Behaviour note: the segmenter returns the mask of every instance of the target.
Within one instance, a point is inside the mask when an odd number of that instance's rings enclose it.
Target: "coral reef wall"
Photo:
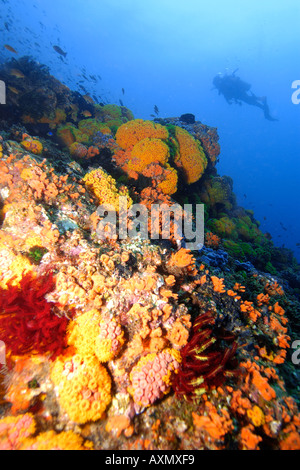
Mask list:
[[[0,449],[147,450],[253,449],[300,449],[299,374],[294,346],[300,334],[299,308],[300,268],[290,251],[275,247],[269,234],[262,233],[253,213],[237,205],[231,178],[218,175],[216,167],[220,153],[217,130],[185,116],[149,121],[135,118],[125,106],[96,104],[91,97],[72,92],[49,74],[47,68],[25,57],[2,65],[1,74],[9,83],[8,104],[0,108],[0,338],[5,351],[0,367]],[[165,223],[159,212],[154,215],[158,237],[153,240],[143,237],[134,217],[133,209],[137,203],[140,213],[162,204],[169,208],[175,204],[203,204],[205,220],[204,246],[192,251],[187,248],[184,237],[176,232],[174,221],[168,238],[163,237]],[[126,236],[120,237],[119,226],[99,212],[99,204],[121,214],[120,200],[126,199],[128,212]],[[20,70],[24,78],[18,79],[10,73],[12,68]]]

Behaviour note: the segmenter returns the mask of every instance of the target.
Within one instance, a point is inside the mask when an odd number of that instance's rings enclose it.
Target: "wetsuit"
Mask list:
[[[218,75],[214,78],[213,82],[214,86],[218,89],[219,94],[222,94],[228,103],[228,104],[232,104],[234,102],[240,105],[244,102],[250,105],[258,107],[262,109],[264,113],[265,118],[271,121],[276,121],[277,119],[273,118],[270,114],[269,108],[266,97],[258,98],[251,90],[250,92],[251,85],[243,81],[233,73],[233,74],[224,76]]]

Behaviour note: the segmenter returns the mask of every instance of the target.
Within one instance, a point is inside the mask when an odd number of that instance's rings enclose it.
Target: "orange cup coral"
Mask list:
[[[106,362],[111,360],[116,357],[124,343],[124,333],[119,323],[114,319],[104,319],[98,310],[94,309],[85,313],[72,322],[69,330],[68,343],[74,346],[78,352],[84,356],[95,354],[100,362]]]
[[[190,250],[184,248],[180,248],[178,251],[172,254],[168,263],[169,266],[174,266],[179,268],[194,267],[195,261],[194,257],[193,256],[190,251]]]
[[[80,435],[76,434],[72,431],[65,431],[57,434],[52,430],[45,432],[41,433],[36,437],[25,439],[22,445],[20,450],[86,450],[92,450],[93,444],[89,442],[83,444],[83,439]]]
[[[141,173],[145,168],[148,164],[155,162],[161,163],[162,165],[166,164],[169,158],[169,149],[167,145],[161,140],[156,138],[145,138],[134,145],[134,146],[131,152],[130,159],[128,163],[128,169]]]
[[[55,385],[61,407],[66,411],[71,420],[77,423],[82,424],[88,421],[96,421],[101,418],[104,412],[111,400],[111,380],[109,375],[105,368],[101,365],[95,356],[86,356],[76,355],[72,357],[59,357],[55,362],[51,372],[51,378]]]
[[[168,139],[168,133],[167,128],[163,126],[155,123],[151,121],[145,121],[141,119],[135,119],[124,124],[119,127],[116,133],[116,140],[118,144],[123,150],[131,148],[136,144],[142,140],[146,138]]]
[[[34,154],[39,155],[41,154],[43,150],[43,146],[41,142],[38,140],[29,138],[27,139],[22,141],[21,144],[26,150]]]
[[[190,184],[196,182],[203,174],[206,168],[207,164],[207,160],[203,150],[201,146],[186,130],[176,126],[175,134],[177,141],[179,145],[179,151],[175,158],[175,164],[183,169],[187,183]]]
[[[118,212],[119,208],[119,197],[122,196],[126,197],[128,205],[131,206],[133,200],[130,198],[128,188],[124,186],[117,187],[117,183],[113,177],[100,168],[98,168],[88,173],[84,176],[83,181],[88,189],[93,193],[98,200],[99,204],[109,204],[113,206]]]

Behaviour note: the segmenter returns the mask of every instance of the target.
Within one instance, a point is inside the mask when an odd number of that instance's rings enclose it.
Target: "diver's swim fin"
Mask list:
[[[277,118],[273,118],[273,117],[269,115],[271,114],[268,114],[264,113],[265,118],[270,121],[278,121],[278,120]]]

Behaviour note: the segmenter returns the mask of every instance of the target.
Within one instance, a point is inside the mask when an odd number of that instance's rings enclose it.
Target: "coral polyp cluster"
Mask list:
[[[117,131],[116,136],[116,141],[122,149],[115,152],[114,158],[117,164],[127,173],[129,177],[136,179],[141,175],[151,178],[153,186],[161,189],[164,194],[171,195],[177,192],[178,174],[178,168],[181,172],[183,177],[187,184],[193,183],[199,180],[203,174],[207,165],[207,159],[201,146],[200,142],[195,140],[187,131],[177,126],[170,133],[167,127],[157,123],[136,119],[120,126]]]
[[[0,450],[16,450],[20,448],[24,440],[29,436],[35,432],[36,426],[34,419],[34,416],[28,413],[29,414],[20,415],[16,417],[9,416],[0,420],[0,427],[1,431],[0,440]]]
[[[103,170],[99,168],[88,173],[84,176],[83,181],[88,189],[89,188],[94,195],[97,199],[98,203],[103,205],[105,204],[113,206],[117,210],[119,210],[119,197],[123,196],[127,198],[129,207],[132,203],[128,189],[123,185],[119,188],[118,188],[115,180]]]
[[[145,168],[151,163],[159,163],[163,166],[167,163],[169,156],[169,151],[168,147],[162,140],[155,138],[145,138],[136,144],[135,144],[131,152],[130,159],[127,164],[128,171],[135,171],[138,173],[142,173]]]
[[[100,324],[100,333],[95,341],[95,353],[100,362],[106,362],[112,360],[116,356],[117,356],[124,342],[124,333],[120,325],[117,321],[108,319],[106,320],[102,320]]]
[[[58,434],[53,431],[48,431],[40,433],[37,437],[33,437],[36,430],[36,425],[33,414],[26,413],[25,414],[14,417],[3,418],[0,422],[1,429],[0,450],[88,450],[92,448],[92,445],[88,442],[85,444],[83,439],[72,431],[62,432]]]
[[[63,411],[66,411],[70,419],[77,423],[84,423],[88,421],[96,421],[100,419],[111,400],[111,380],[106,370],[94,356],[81,356],[77,353],[75,356],[56,359],[51,372],[51,378],[54,383],[59,402]]]
[[[175,163],[178,167],[182,168],[187,182],[189,184],[193,183],[199,180],[203,174],[207,165],[207,160],[203,150],[200,143],[195,140],[186,130],[176,126],[175,131],[175,137],[178,144],[178,151],[175,157]]]
[[[141,358],[137,364],[132,370],[130,374],[131,384],[129,388],[129,391],[132,395],[135,402],[144,407],[149,406],[164,395],[169,392],[171,383],[172,376],[178,372],[179,365],[181,361],[181,354],[177,351],[168,348],[157,354],[153,353]]]
[[[123,150],[127,150],[134,147],[138,143],[144,139],[149,138],[162,139],[166,139],[168,136],[168,132],[166,128],[157,123],[150,121],[145,121],[141,119],[135,119],[119,127],[116,133],[116,140],[118,144]]]
[[[38,155],[42,153],[43,147],[40,141],[30,138],[26,138],[26,140],[23,140],[21,143],[22,146],[27,150],[34,154],[36,154]]]
[[[88,442],[84,443],[83,439],[77,434],[72,431],[65,431],[58,434],[53,431],[47,431],[40,434],[36,437],[30,437],[26,439],[18,450],[36,450],[40,451],[55,450],[70,450],[74,451],[83,450],[90,450],[94,447]]]
[[[74,346],[79,353],[83,355],[96,355],[100,362],[106,362],[112,360],[119,352],[124,342],[124,333],[121,326],[114,318],[104,318],[98,310],[92,310],[83,314],[70,324],[69,328],[68,343]]]

